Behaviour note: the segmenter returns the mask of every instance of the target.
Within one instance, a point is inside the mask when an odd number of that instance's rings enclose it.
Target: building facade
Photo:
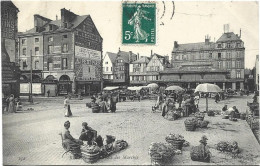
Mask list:
[[[173,67],[179,67],[182,63],[191,62],[208,62],[212,64],[212,68],[216,69],[225,70],[229,71],[230,78],[228,82],[226,82],[225,88],[240,89],[244,89],[244,62],[245,52],[244,43],[241,39],[241,35],[237,35],[232,32],[226,32],[215,42],[210,42],[210,39],[207,35],[204,42],[199,43],[179,44],[175,41],[174,46],[172,53],[172,63]]]
[[[254,75],[255,79],[255,89],[259,91],[259,55],[256,55],[255,68],[255,77]]]
[[[130,78],[130,85],[136,86],[141,85],[146,85],[147,83],[147,73],[146,68],[147,70],[147,65],[149,62],[150,61],[150,57],[146,57],[144,56],[139,59],[131,63],[130,66],[129,72]]]
[[[20,72],[18,63],[17,38],[17,29],[18,31],[17,25],[18,13],[19,11],[17,7],[10,1],[1,1],[1,47],[2,77],[2,97],[5,98],[11,94],[12,94],[16,97],[20,95],[19,91],[20,88],[19,84]]]
[[[61,19],[56,18],[56,20],[52,20],[38,15],[34,15],[34,28],[26,32],[19,36],[21,47],[23,47],[22,41],[24,40],[31,43],[26,48],[33,51],[33,58],[32,67],[41,70],[43,83],[43,93],[45,94],[49,89],[53,95],[64,95],[72,93],[87,95],[101,91],[102,65],[102,46],[103,40],[98,31],[93,21],[89,15],[78,16],[78,15],[64,8],[61,11]],[[22,60],[24,58],[23,54],[24,48],[20,48],[20,56]],[[28,56],[28,50],[25,55]],[[40,41],[37,44],[36,41]]]
[[[129,85],[130,81],[129,70],[129,66],[132,62],[137,60],[138,59],[138,55],[133,53],[130,50],[129,52],[121,51],[119,49],[119,51],[115,60],[114,66],[113,77],[113,84],[116,85],[126,86]]]
[[[117,57],[117,54],[116,53],[108,52],[104,55],[103,64],[103,78],[106,80],[111,80],[109,81],[113,80],[113,76],[114,66],[115,61]]]
[[[160,80],[160,72],[165,70],[167,68],[171,67],[169,61],[169,57],[167,56],[162,56],[155,53],[153,54],[151,54],[150,60],[148,64],[147,65],[146,73],[147,71],[146,78],[146,79],[148,83],[152,82],[156,82]]]

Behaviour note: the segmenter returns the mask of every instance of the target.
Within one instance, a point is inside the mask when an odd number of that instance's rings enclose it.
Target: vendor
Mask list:
[[[83,141],[87,141],[88,146],[89,145],[92,145],[93,141],[97,138],[97,131],[88,126],[88,123],[84,122],[82,124],[82,129],[81,134],[79,138],[79,139]]]

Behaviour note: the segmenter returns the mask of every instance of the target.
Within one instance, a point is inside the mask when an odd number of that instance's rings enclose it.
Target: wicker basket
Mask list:
[[[82,159],[87,163],[93,163],[99,160],[99,152],[93,153],[82,152]]]
[[[173,147],[177,149],[182,150],[183,145],[184,141],[185,140],[172,140],[171,144],[172,144]]]
[[[196,124],[192,123],[185,123],[186,132],[187,131],[195,131],[196,127]]]

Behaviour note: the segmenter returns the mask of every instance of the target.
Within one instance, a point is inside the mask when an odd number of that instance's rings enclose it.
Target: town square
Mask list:
[[[189,2],[171,1],[106,1],[17,1],[1,1],[1,54],[2,70],[1,74],[2,102],[2,165],[260,165],[259,114],[259,2],[227,1],[204,2],[200,1]]]

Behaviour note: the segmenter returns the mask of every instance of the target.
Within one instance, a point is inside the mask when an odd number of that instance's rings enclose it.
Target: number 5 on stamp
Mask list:
[[[123,3],[122,5],[123,9],[122,18],[122,43],[125,44],[155,44],[156,42],[156,3]]]

